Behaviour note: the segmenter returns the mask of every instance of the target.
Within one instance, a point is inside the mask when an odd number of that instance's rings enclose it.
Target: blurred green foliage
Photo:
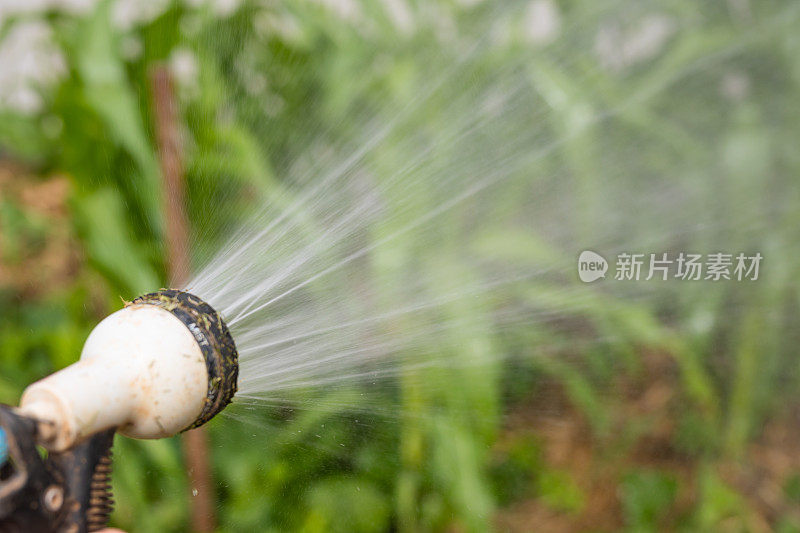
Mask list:
[[[629,464],[607,490],[618,493],[622,525],[630,531],[752,529],[758,509],[716,467],[742,458],[767,421],[784,415],[797,398],[797,258],[773,266],[764,280],[748,292],[723,285],[663,295],[658,306],[587,289],[578,300],[563,279],[532,281],[511,297],[536,311],[556,310],[578,328],[545,322],[492,330],[490,309],[454,304],[442,313],[487,326],[430,342],[432,351],[463,350],[462,357],[493,361],[492,353],[513,355],[513,364],[407,371],[391,386],[369,391],[370,403],[397,410],[396,417],[336,408],[359,403],[360,388],[309,392],[305,402],[315,408],[271,410],[234,406],[230,417],[211,422],[220,531],[484,531],[492,528],[497,510],[531,498],[556,514],[578,515],[589,505],[587,487],[562,465],[549,465],[537,428],[504,428],[502,414],[553,380],[589,428],[603,461],[614,466],[652,422],[647,414],[621,419],[626,400],[607,393],[622,376],[637,384],[648,379],[641,354],[665,354],[677,370],[676,429],[669,442],[692,476],[678,475],[650,465]],[[41,176],[63,173],[70,179],[69,226],[87,261],[69,281],[29,298],[12,288],[0,290],[0,399],[13,404],[25,384],[73,361],[92,325],[126,299],[165,284],[162,210],[149,81],[153,65],[182,61],[192,76],[178,83],[186,147],[186,174],[196,267],[208,259],[242,215],[259,209],[256,199],[279,199],[288,187],[283,171],[316,141],[344,147],[361,139],[364,116],[382,114],[385,100],[408,101],[432,69],[418,64],[427,49],[442,47],[433,21],[410,36],[400,31],[380,3],[360,2],[373,26],[358,29],[316,2],[246,3],[223,17],[210,6],[167,5],[158,15],[122,31],[110,23],[111,2],[100,2],[86,14],[51,12],[44,17],[66,59],[66,73],[55,86],[42,90],[43,108],[32,115],[0,110],[0,146]],[[761,235],[749,228],[723,228],[704,242],[682,241],[681,247],[704,249],[721,244],[788,256],[796,252],[798,189],[786,176],[798,176],[800,59],[797,31],[761,35],[724,68],[770,74],[735,105],[719,101],[719,66],[700,73],[698,84],[681,84],[619,114],[619,128],[580,130],[582,109],[617,109],[631,95],[655,90],[702,59],[753,38],[731,8],[675,0],[652,4],[687,23],[663,57],[624,76],[595,76],[587,83],[589,41],[576,35],[554,60],[542,53],[525,65],[524,77],[541,98],[569,102],[553,108],[542,127],[554,138],[566,139],[556,155],[532,171],[532,180],[565,173],[573,179],[577,233],[582,243],[597,243],[596,213],[604,208],[597,183],[623,173],[617,193],[635,185],[633,177],[667,173],[697,192],[696,198],[723,212],[756,204],[750,218],[775,217],[773,234]],[[129,531],[187,531],[187,486],[178,441],[136,442],[117,437],[114,481],[118,504],[113,523]],[[528,231],[496,231],[489,225],[474,247],[476,255],[530,265],[574,259]],[[35,253],[51,222],[26,214],[10,199],[0,197],[3,263],[14,264]],[[496,14],[492,5],[441,3],[459,27],[471,27]],[[749,3],[751,20],[798,19],[789,2]],[[444,251],[424,266],[434,287],[471,273],[454,271]],[[419,244],[411,237],[373,256],[375,268],[412,257]],[[604,16],[589,0],[561,4],[563,27],[575,19]],[[412,127],[438,130],[447,119],[435,97]],[[409,219],[428,210],[436,199],[422,191],[402,204]],[[496,195],[501,208],[526,220],[517,189]],[[510,59],[520,45],[512,43],[489,55],[471,74]],[[772,520],[781,531],[797,531],[800,521],[790,513]],[[391,169],[404,153],[388,150],[374,165]],[[797,471],[782,488],[788,501],[798,501]],[[624,231],[644,237],[651,228],[626,219]],[[737,183],[729,198],[713,179],[721,175]],[[689,491],[693,501],[676,514],[680,495]],[[536,357],[539,345],[565,357]],[[438,60],[446,64],[457,52],[445,49]],[[4,20],[8,28],[29,15]],[[622,148],[638,138],[635,153]],[[378,228],[375,240],[394,228]]]

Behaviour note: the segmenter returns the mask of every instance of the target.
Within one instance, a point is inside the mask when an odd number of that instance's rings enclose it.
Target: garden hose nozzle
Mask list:
[[[0,404],[0,532],[29,532],[86,533],[103,529],[113,508],[111,489],[111,448],[115,431],[131,437],[150,439],[165,437],[205,424],[231,402],[236,391],[238,372],[237,350],[225,323],[212,307],[194,295],[176,290],[162,290],[137,298],[102,321],[89,335],[78,362],[31,385],[24,391],[18,408]],[[49,453],[42,457],[36,446],[44,446]]]
[[[99,323],[87,339],[78,362],[29,386],[22,395],[19,413],[39,421],[39,443],[51,451],[59,452],[70,448],[87,437],[112,428],[127,436],[146,439],[162,438],[202,425],[218,413],[231,401],[236,390],[238,367],[237,351],[232,337],[221,317],[212,307],[194,295],[176,290],[161,290],[137,298]]]

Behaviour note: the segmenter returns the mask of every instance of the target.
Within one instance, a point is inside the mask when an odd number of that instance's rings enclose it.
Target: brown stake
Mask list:
[[[165,66],[158,66],[151,71],[151,79],[156,127],[155,131],[163,180],[164,214],[167,262],[171,287],[180,288],[188,281],[190,271],[188,223],[185,211],[185,195],[179,125],[179,117],[171,73]],[[212,532],[214,528],[214,521],[212,494],[213,487],[209,462],[208,438],[203,427],[183,433],[182,438],[184,456],[190,483],[191,530],[200,533]]]

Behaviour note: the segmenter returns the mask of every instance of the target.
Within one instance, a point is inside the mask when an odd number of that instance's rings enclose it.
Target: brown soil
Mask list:
[[[699,459],[680,453],[674,446],[678,405],[682,400],[676,367],[667,355],[650,354],[644,356],[646,368],[642,382],[620,381],[611,396],[614,428],[605,437],[598,437],[582,414],[571,404],[560,386],[553,382],[513,410],[498,445],[522,431],[533,431],[542,440],[545,463],[567,473],[584,494],[585,502],[579,512],[558,512],[535,498],[517,502],[497,513],[496,526],[499,531],[516,532],[553,532],[618,531],[625,526],[618,488],[622,477],[631,470],[645,468],[671,472],[679,481],[679,489],[674,507],[661,529],[668,531],[674,529],[678,517],[686,516],[697,503],[697,472],[700,466]],[[726,484],[747,500],[746,527],[750,532],[773,531],[780,519],[790,516],[800,520],[800,510],[795,502],[788,501],[783,488],[791,475],[800,472],[800,407],[768,422],[740,461],[720,461],[713,466]],[[631,438],[622,428],[631,424],[642,420],[643,430]],[[742,526],[731,524],[737,531]]]
[[[35,298],[45,293],[53,287],[66,285],[76,277],[82,263],[82,256],[73,232],[68,213],[68,199],[70,191],[70,182],[65,176],[57,176],[41,179],[26,173],[23,168],[7,163],[0,162],[0,202],[12,207],[20,213],[15,213],[13,223],[31,224],[45,228],[33,235],[2,226],[7,224],[0,217],[0,288],[25,299]]]

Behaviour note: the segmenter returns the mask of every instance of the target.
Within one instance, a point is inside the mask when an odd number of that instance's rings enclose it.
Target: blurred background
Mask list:
[[[92,326],[135,296],[169,285],[157,105],[153,73],[167,72],[172,84],[193,271],[199,273],[242,223],[257,216],[266,203],[278,210],[317,178],[316,169],[344,161],[374,136],[377,124],[402,123],[359,164],[360,179],[379,181],[430,148],[429,169],[416,173],[417,182],[433,184],[452,167],[460,169],[446,189],[386,187],[382,205],[424,212],[430,199],[440,203],[512,161],[514,175],[429,232],[420,230],[364,267],[382,280],[399,260],[434,293],[455,276],[503,272],[504,285],[476,306],[457,302],[440,312],[468,326],[416,337],[402,360],[432,360],[379,381],[294,391],[278,405],[241,402],[208,425],[215,522],[219,531],[800,531],[800,371],[797,275],[800,259],[800,20],[792,1],[570,1],[246,0],[0,0],[0,401],[15,405],[25,385],[76,360]],[[116,437],[113,525],[134,532],[189,531],[192,494],[179,439],[139,442]],[[758,281],[615,281],[612,274],[590,286],[577,280],[576,258],[586,248],[613,260],[619,253],[757,252],[765,256]],[[367,242],[392,232],[397,215],[358,235]],[[447,244],[459,241],[469,225],[469,264]],[[445,140],[470,128],[479,128],[485,137],[448,145]],[[397,286],[388,284],[372,292],[380,302],[399,301]],[[479,108],[488,116],[475,126],[459,120]],[[455,353],[471,353],[481,362],[454,366]]]

